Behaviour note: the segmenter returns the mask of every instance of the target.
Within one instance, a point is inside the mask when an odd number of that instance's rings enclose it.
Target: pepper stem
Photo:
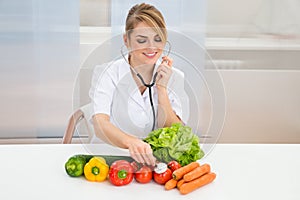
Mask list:
[[[92,172],[94,175],[98,175],[100,172],[99,168],[95,166],[93,167],[92,168]]]
[[[127,171],[125,170],[122,170],[118,171],[118,178],[121,179],[125,179],[127,176]]]
[[[69,170],[75,170],[76,168],[76,164],[73,163],[67,166],[68,171]]]

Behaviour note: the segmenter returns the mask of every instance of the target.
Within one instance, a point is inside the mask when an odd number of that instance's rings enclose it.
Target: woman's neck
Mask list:
[[[155,64],[151,65],[153,64],[140,64],[134,61],[134,59],[130,58],[129,59],[129,64],[134,68],[136,72],[140,74],[143,78],[146,84],[148,84],[150,83],[152,79],[153,73],[155,66]]]
[[[128,59],[129,63],[134,69],[135,71],[141,75],[143,79],[146,84],[152,84],[149,82],[151,82],[155,65],[139,64],[135,63],[134,60],[129,57]],[[142,95],[146,89],[146,85],[145,87],[138,76],[132,71],[132,75],[141,93]]]

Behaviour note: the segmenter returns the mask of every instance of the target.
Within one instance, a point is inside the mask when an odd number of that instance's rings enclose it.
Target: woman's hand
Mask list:
[[[173,60],[170,58],[166,56],[165,55],[162,59],[164,60],[162,62],[157,69],[157,73],[156,84],[157,86],[161,86],[165,88],[166,88],[169,80],[172,74],[172,68]]]
[[[130,140],[128,144],[128,147],[131,157],[138,162],[141,163],[154,166],[156,161],[155,157],[153,156],[153,152],[150,145],[147,143],[137,138],[133,138],[135,139]]]

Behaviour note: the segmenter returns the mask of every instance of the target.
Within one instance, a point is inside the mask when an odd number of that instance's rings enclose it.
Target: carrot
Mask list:
[[[179,189],[183,183],[185,183],[184,179],[180,179],[177,183],[177,188]]]
[[[177,183],[177,180],[171,179],[165,183],[165,188],[166,190],[170,190],[176,187]]]
[[[183,194],[187,194],[195,190],[196,189],[200,188],[200,187],[210,183],[216,178],[216,174],[211,172],[212,173],[208,173],[194,180],[183,184],[179,189],[180,193]]]
[[[187,165],[183,166],[184,167],[179,168],[172,173],[172,175],[173,179],[178,180],[180,180],[183,176],[197,167],[201,165],[199,163],[195,161],[196,162],[192,162]]]
[[[188,182],[200,177],[201,176],[205,174],[210,172],[210,165],[208,164],[204,164],[196,168],[190,172],[184,175],[183,178],[185,182]]]

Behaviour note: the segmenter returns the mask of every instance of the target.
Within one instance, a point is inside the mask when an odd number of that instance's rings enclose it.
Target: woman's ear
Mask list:
[[[129,48],[128,40],[127,35],[128,34],[123,34],[123,40],[126,47]]]
[[[124,34],[123,36],[123,40],[125,45],[127,49],[129,54],[130,54],[131,49],[129,44],[129,40],[127,34]]]

